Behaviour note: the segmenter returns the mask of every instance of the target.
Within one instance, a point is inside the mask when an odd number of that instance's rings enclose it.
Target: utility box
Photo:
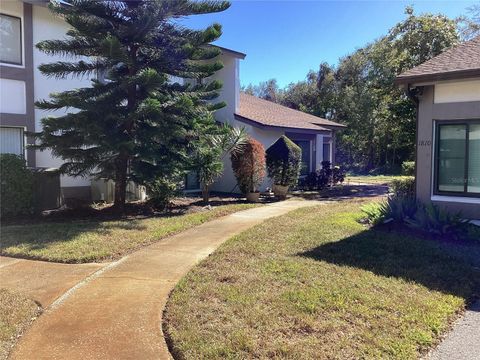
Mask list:
[[[112,180],[98,179],[100,180],[91,180],[91,187],[92,201],[97,202],[103,202],[110,203],[114,202],[115,196],[115,182]],[[126,196],[126,200],[129,201],[146,200],[146,192],[145,187],[134,183],[131,181],[127,183]]]
[[[60,180],[60,176],[57,168],[35,168],[31,169],[34,176],[34,204],[36,211],[40,211],[54,209],[58,208],[63,205],[63,200],[61,192]]]

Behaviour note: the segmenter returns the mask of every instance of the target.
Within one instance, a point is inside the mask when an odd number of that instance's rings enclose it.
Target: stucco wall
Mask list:
[[[416,190],[417,198],[422,202],[426,203],[432,201],[436,204],[450,211],[456,212],[461,210],[464,216],[477,219],[480,218],[480,198],[472,198],[452,197],[433,195],[433,161],[435,145],[435,121],[448,120],[480,119],[480,101],[450,102],[434,103],[434,85],[424,86],[423,94],[419,99],[417,134],[417,153],[416,176]],[[452,100],[456,99],[456,94],[452,92]],[[447,101],[449,99],[444,96],[443,100]]]
[[[70,76],[65,79],[48,78],[41,74],[37,67],[41,64],[62,60],[69,60],[64,57],[56,56],[51,56],[41,52],[35,48],[33,53],[34,73],[34,88],[35,100],[45,99],[49,98],[50,93],[63,91],[90,85],[90,79],[88,76],[81,78],[73,78]],[[45,7],[37,6],[33,6],[33,43],[36,44],[42,40],[51,39],[59,39],[63,38],[69,26],[62,19],[53,16],[49,10]],[[37,150],[36,157],[36,163],[38,167],[59,167],[63,162],[61,159],[53,157],[50,151],[48,150],[41,152]],[[81,177],[77,177],[61,176],[61,187],[73,187],[90,186],[90,179]],[[35,108],[35,123],[36,131],[41,131],[41,119],[49,114],[53,116],[64,114],[64,110],[49,112],[45,112]]]

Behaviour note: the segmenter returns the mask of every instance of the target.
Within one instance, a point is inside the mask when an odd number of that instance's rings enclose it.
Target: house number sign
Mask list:
[[[424,146],[430,147],[432,142],[430,141],[432,140],[419,140],[418,145],[422,147],[426,147]]]

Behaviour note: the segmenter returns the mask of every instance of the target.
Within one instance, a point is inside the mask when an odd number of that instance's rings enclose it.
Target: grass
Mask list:
[[[372,184],[379,185],[389,185],[393,180],[398,179],[409,178],[409,176],[395,175],[348,175],[345,180],[345,183],[353,182],[358,183]]]
[[[40,310],[37,304],[33,301],[24,297],[17,293],[4,289],[0,289],[0,359],[2,360],[7,358],[12,346],[19,335],[21,334],[34,318],[38,316]]]
[[[0,251],[1,255],[68,263],[74,263],[93,262],[118,258],[138,248],[155,242],[162,238],[198,225],[210,220],[238,211],[258,206],[254,204],[231,204],[214,207],[211,210],[167,217],[114,221],[75,221],[63,223],[46,223],[27,225],[2,227],[2,240],[0,244]]]
[[[334,203],[313,208],[304,208],[266,222],[229,240],[211,256],[196,267],[177,285],[168,302],[165,314],[164,330],[175,358],[182,359],[238,359],[242,358],[331,359],[375,358],[414,359],[436,344],[452,322],[464,308],[479,282],[479,272],[462,256],[472,249],[457,247],[453,256],[447,249],[453,244],[444,244],[377,229],[367,229],[357,222],[362,217],[359,200]]]

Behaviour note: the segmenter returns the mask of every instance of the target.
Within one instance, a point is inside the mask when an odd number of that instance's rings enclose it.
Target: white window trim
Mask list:
[[[439,195],[432,195],[431,198],[432,201],[448,202],[461,203],[476,204],[480,204],[480,198],[466,197],[457,196]]]

